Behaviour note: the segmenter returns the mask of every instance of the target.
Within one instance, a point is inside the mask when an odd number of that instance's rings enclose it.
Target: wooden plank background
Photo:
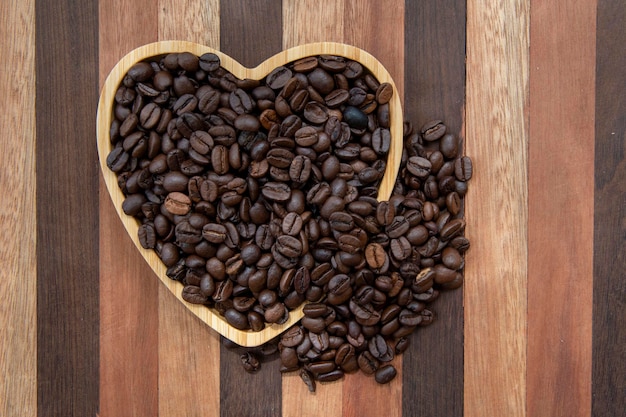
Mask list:
[[[620,0],[572,0],[566,4],[541,0],[449,0],[443,1],[297,0],[158,0],[28,0],[0,3],[0,40],[4,58],[0,75],[1,168],[0,319],[0,416],[381,416],[626,416],[626,272],[626,53],[626,3]],[[280,375],[278,360],[265,362],[258,374],[248,376],[216,335],[174,300],[139,257],[116,215],[99,174],[95,141],[95,112],[100,87],[113,64],[132,48],[165,38],[200,42],[223,51],[250,67],[282,49],[306,42],[324,40],[352,43],[381,59],[403,92],[404,114],[417,126],[438,117],[465,140],[465,152],[474,159],[475,170],[466,204],[467,234],[473,245],[466,258],[466,285],[436,300],[437,322],[413,335],[411,348],[395,361],[400,375],[383,388],[359,373],[330,384],[320,384],[313,396],[296,375]]]

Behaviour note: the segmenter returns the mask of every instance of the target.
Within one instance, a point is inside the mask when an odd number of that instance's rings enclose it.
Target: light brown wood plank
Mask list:
[[[285,49],[312,42],[325,41],[344,42],[344,19],[345,1],[324,0],[320,1],[310,0],[303,1],[291,0],[283,0],[283,48]],[[318,384],[317,391],[314,395],[309,392],[297,373],[283,375],[283,389],[282,412],[284,416],[315,416],[321,413],[329,417],[342,415],[343,399],[342,388],[345,383],[345,380],[324,384]]]
[[[330,0],[306,0],[302,1],[294,0],[283,0],[283,50],[303,44],[314,42],[329,41],[340,42],[344,42],[344,20],[345,0],[340,0],[336,1]]]
[[[402,400],[402,387],[403,375],[402,356],[396,356],[390,363],[397,371],[397,375],[390,383],[383,385],[377,383],[372,375],[367,375],[361,372],[348,375],[343,385],[343,417],[375,417],[379,416],[394,417],[399,417],[403,416]]]
[[[101,323],[100,334],[100,417],[111,417],[123,415],[139,417],[157,415],[157,344],[158,340],[157,321],[157,283],[152,281],[151,270],[139,255],[130,239],[125,236],[126,231],[122,226],[107,195],[101,198],[100,218],[101,226],[100,234],[101,272],[100,291],[101,295],[100,308]],[[101,195],[106,192],[105,184],[101,181]]]
[[[159,337],[158,345],[159,349],[158,361],[159,379],[159,416],[217,416],[220,411],[220,338],[218,334],[194,316],[175,298],[165,286],[159,285],[158,297]],[[219,17],[219,0],[214,0],[203,2],[178,2],[171,0],[159,0],[158,15],[158,40],[176,39],[194,42],[218,49],[220,44]]]
[[[37,416],[37,348],[36,291],[37,285],[36,240],[36,207],[35,142],[36,138],[35,113],[35,0],[20,2],[1,2],[0,9],[3,23],[0,27],[0,41],[3,51],[3,68],[0,72],[0,91],[3,98],[0,104],[0,127],[4,137],[0,159],[2,170],[0,174],[0,190],[5,199],[0,214],[0,230],[3,237],[0,247],[0,257],[2,264],[0,275],[0,375],[0,415],[11,417],[23,416],[32,417]],[[15,79],[15,68],[20,68],[20,77]]]
[[[467,6],[466,154],[472,158],[475,168],[466,202],[466,222],[472,225],[465,231],[473,246],[466,256],[466,277],[464,287],[465,338],[464,377],[464,415],[469,416],[522,416],[526,415],[527,236],[528,202],[527,162],[528,128],[528,98],[529,0],[510,0],[499,2],[483,0],[469,0]]]
[[[100,342],[100,416],[155,416],[158,412],[158,349],[158,281],[137,251],[122,225],[116,213],[103,181],[100,181],[100,307],[101,319]],[[133,49],[143,44],[156,41],[157,29],[157,9],[148,1],[101,0],[99,4],[100,54],[100,86],[116,62]]]
[[[596,11],[597,1],[582,0],[570,3],[567,8],[552,2],[531,1],[530,35],[533,42],[530,54],[530,99],[528,269],[528,344],[527,405],[528,415],[590,416],[591,407],[593,270],[594,150]]]
[[[375,0],[356,1],[349,1],[345,3],[344,32],[344,42],[362,48],[376,57],[385,67],[389,72],[398,90],[402,103],[404,96],[404,28],[405,0],[396,0],[383,2]]]
[[[390,72],[402,100],[404,92],[404,0],[397,0],[384,2],[368,0],[359,2],[345,2],[343,23],[344,31],[344,42],[362,48],[378,58]],[[342,414],[346,417],[358,416],[363,417],[384,415],[388,417],[402,416],[402,355],[394,359],[393,364],[398,373],[394,380],[384,386],[378,385],[372,377],[360,372],[348,376],[343,385],[344,410]],[[380,31],[384,31],[384,36],[380,36]]]
[[[182,2],[174,0],[159,0],[158,13],[158,40],[183,40],[197,43],[208,46],[219,50],[220,42],[219,18],[220,10],[220,3],[218,0],[198,1],[188,1]]]
[[[191,417],[218,416],[220,409],[220,376],[219,372],[220,356],[220,337],[218,333],[209,329],[207,325],[191,314],[164,286],[160,286],[159,295],[159,346],[158,375],[159,417],[169,417],[186,416]]]

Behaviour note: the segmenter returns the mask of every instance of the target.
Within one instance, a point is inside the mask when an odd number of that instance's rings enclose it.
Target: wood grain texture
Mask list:
[[[163,287],[158,292],[159,301],[158,364],[158,417],[174,417],[183,416],[194,417],[217,416],[220,410],[220,380],[219,376],[220,362],[220,348],[219,335],[207,327],[205,323],[194,317]]]
[[[626,4],[619,2],[599,0],[597,12],[596,61],[595,139],[594,248],[593,273],[593,310],[592,405],[591,416],[623,415],[626,408],[626,329],[623,322],[626,315],[626,281],[623,276],[626,269],[626,255],[624,251],[626,240],[626,89],[626,54],[623,49],[626,39]]]
[[[97,4],[94,0],[76,3],[72,1],[47,2],[38,0],[35,5],[37,38],[36,45],[37,85],[36,90],[37,130],[36,159],[37,219],[37,343],[38,383],[37,387],[38,415],[93,415],[97,412],[98,396],[98,245],[95,238],[98,228],[98,169],[93,163],[96,153],[88,138],[92,137],[95,125],[93,116],[98,95],[97,84]],[[33,90],[23,96],[28,102]],[[20,20],[21,27],[28,24]]]
[[[0,14],[3,18],[3,23],[0,27],[0,36],[6,68],[22,68],[20,80],[14,80],[12,71],[0,70],[0,95],[5,98],[0,103],[0,129],[6,139],[0,157],[0,190],[6,201],[0,210],[0,232],[4,239],[0,247],[0,376],[0,415],[11,417],[35,417],[37,413],[37,297],[37,266],[36,237],[37,231],[35,149],[36,138],[35,99],[36,76],[35,71],[35,0],[16,3],[4,2],[0,3]]]
[[[344,42],[365,49],[381,61],[390,72],[401,98],[405,94],[402,88],[404,80],[404,0],[398,0],[382,2],[373,0],[358,2],[346,1],[343,13]],[[360,372],[347,376],[343,385],[343,417],[359,416],[364,417],[384,415],[388,417],[402,416],[402,370],[403,356],[399,356],[394,359],[393,364],[398,373],[394,380],[384,386],[378,385],[372,377]],[[378,36],[379,31],[384,31],[386,36]],[[374,30],[363,30],[366,28],[377,28]],[[401,137],[401,132],[394,137]]]
[[[473,246],[466,256],[466,278],[464,288],[465,347],[464,364],[464,413],[468,416],[526,416],[526,387],[527,253],[528,187],[527,170],[528,122],[529,2],[514,0],[494,2],[482,0],[469,0],[467,4],[467,76],[465,129],[466,133],[466,153],[472,157],[475,168],[466,202],[466,220],[471,226],[465,231]]]
[[[465,0],[447,1],[445,5],[438,1],[432,1],[407,2],[405,24],[405,117],[417,129],[430,120],[443,119],[449,131],[460,137],[464,137],[463,125],[465,94]],[[463,288],[445,293],[431,305],[437,316],[434,325],[418,330],[411,338],[411,347],[404,355],[403,378],[403,411],[405,416],[463,416]],[[469,185],[469,195],[473,194],[475,186],[472,179]],[[469,223],[467,229],[476,227],[473,223]]]
[[[131,416],[156,416],[158,412],[158,307],[159,303],[158,282],[133,245],[116,213],[102,180],[100,190],[100,331],[101,358],[100,377],[100,417]],[[106,76],[120,58],[136,47],[157,40],[157,9],[148,1],[100,0],[99,7],[100,42],[99,46],[100,62],[99,70],[101,87]],[[125,28],[134,28],[131,35]]]
[[[281,49],[280,44],[281,23],[278,2],[265,1],[253,3],[254,2],[239,1],[222,2],[223,6],[220,16],[220,24],[221,50],[240,62],[260,63]],[[254,375],[247,374],[244,370],[238,353],[222,347],[220,357],[220,389],[223,394],[221,400],[221,416],[281,416],[281,375],[279,371],[280,362],[275,356],[261,365],[261,369]],[[253,42],[254,48],[246,48],[246,40],[257,39]],[[258,19],[261,14],[265,19]]]
[[[343,24],[344,32],[344,42],[361,48],[373,54],[387,69],[391,75],[398,90],[402,102],[404,95],[404,85],[405,63],[404,56],[405,34],[405,0],[399,0],[387,1],[368,0],[360,2],[350,1],[345,3]],[[380,36],[380,32],[384,32],[384,36]]]
[[[158,0],[158,40],[181,40],[194,42],[214,48],[219,50],[220,38],[219,22],[220,8],[220,2],[216,0],[212,0],[200,2],[186,2],[182,5],[180,1],[172,0]]]
[[[305,1],[283,0],[282,4],[283,24],[283,48],[289,48],[299,44],[320,41],[327,41],[344,42],[344,1],[323,0],[319,2],[310,0]],[[305,389],[305,385],[296,373],[283,377],[283,390],[282,407],[284,415],[298,415],[303,409],[308,410],[302,415],[314,415],[314,411],[325,413],[330,417],[343,415],[343,390],[345,379],[327,384],[319,384],[319,394],[312,395]]]
[[[531,1],[530,37],[534,40],[530,53],[530,119],[528,182],[528,303],[527,360],[529,365],[543,363],[543,366],[527,366],[527,411],[529,415],[552,415],[589,416],[591,411],[591,372],[592,322],[593,250],[594,128],[595,94],[595,44],[596,0],[574,1],[566,9],[550,2]],[[577,139],[565,143],[554,139],[556,126],[558,135]]]
[[[193,316],[182,306],[164,285],[159,285],[159,353],[158,364],[159,386],[159,417],[194,416],[219,416],[220,406],[220,384],[219,380],[220,358],[219,354],[220,348],[219,335]],[[177,39],[194,42],[215,48],[219,46],[220,33],[219,28],[219,1],[191,2],[183,8],[178,1],[160,0],[158,10],[159,21],[158,32],[158,40]]]
[[[158,382],[158,288],[149,268],[139,255],[126,233],[102,184],[100,188],[101,192],[100,215],[101,228],[100,233],[101,272],[100,289],[101,298],[100,307],[100,417],[129,416],[153,416],[157,414],[158,400],[157,394]],[[116,256],[114,263],[104,257],[110,254]]]
[[[249,1],[238,0],[234,1],[222,1],[221,6],[220,35],[220,49],[247,67],[251,68],[255,67],[268,58],[282,50],[282,2],[278,0],[265,0]]]
[[[437,322],[413,335],[411,349],[402,356],[402,415],[458,416],[563,414],[597,416],[623,415],[626,385],[624,250],[626,208],[626,121],[624,33],[626,6],[622,0],[597,0],[597,21],[588,0],[577,0],[562,6],[539,0],[474,1],[435,1],[405,2],[403,66],[406,116],[418,127],[427,120],[440,117],[466,140],[465,152],[474,159],[475,171],[467,201],[467,235],[472,241],[463,288],[436,300]],[[199,26],[211,25],[219,28],[218,46],[250,66],[285,47],[316,40],[335,40],[390,45],[394,42],[346,20],[347,13],[376,15],[382,21],[395,11],[368,1],[220,1],[219,14],[227,10],[233,26],[221,25],[217,16],[202,15],[203,2],[104,0],[50,2],[31,0],[0,5],[0,37],[5,55],[0,74],[2,93],[20,97],[2,102],[2,191],[22,196],[16,200],[6,198],[1,214],[3,271],[0,286],[0,360],[0,415],[159,416],[183,410],[191,415],[271,415],[275,416],[352,415],[373,389],[364,384],[356,397],[347,397],[351,376],[335,383],[319,384],[315,394],[309,393],[297,374],[280,375],[277,361],[264,363],[262,373],[251,376],[242,371],[237,355],[220,348],[219,358],[212,349],[218,338],[165,293],[128,238],[97,175],[93,128],[97,88],[115,62],[134,47],[166,37],[158,27],[189,18],[184,36],[207,36]],[[276,31],[255,28],[234,34],[242,22],[278,26]],[[249,390],[254,399],[248,405],[224,406],[242,399],[237,390]],[[99,201],[76,197],[86,189],[100,189]],[[80,161],[78,177],[70,176],[67,160]],[[545,135],[547,119],[552,121],[556,134]],[[458,50],[467,43],[467,68]],[[595,118],[571,119],[592,109]],[[564,213],[579,220],[572,225],[563,221]],[[593,311],[589,308],[591,276],[593,280]],[[235,393],[225,397],[216,391],[225,387]],[[264,45],[272,51],[266,56],[255,51]],[[563,335],[565,343],[551,344],[554,337]],[[63,213],[73,213],[72,230]],[[595,92],[588,88],[595,68]],[[556,286],[568,273],[567,288]],[[467,101],[462,94],[467,69]],[[76,96],[75,91],[89,91],[88,98]],[[533,185],[545,179],[545,191]],[[56,185],[69,180],[72,188]],[[565,154],[553,154],[562,145]],[[556,226],[565,233],[550,233]]]
[[[344,29],[343,16],[345,8],[345,0],[323,0],[319,1],[315,0],[282,0],[283,30],[283,49],[285,49],[306,43],[327,41],[344,42]]]

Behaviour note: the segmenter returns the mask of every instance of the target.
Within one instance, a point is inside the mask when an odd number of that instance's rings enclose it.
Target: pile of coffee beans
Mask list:
[[[113,148],[107,158],[107,166],[118,175],[118,183],[125,196],[123,211],[139,220],[139,241],[144,248],[154,250],[167,267],[167,276],[183,283],[182,299],[213,308],[237,329],[259,331],[269,323],[285,323],[291,310],[306,302],[303,320],[275,340],[257,349],[242,349],[225,342],[240,353],[245,370],[255,372],[265,357],[280,356],[283,371],[298,371],[312,391],[316,381],[331,381],[358,370],[375,375],[376,381],[387,384],[397,373],[389,361],[408,347],[408,337],[416,328],[432,323],[435,314],[427,308],[441,290],[457,288],[463,284],[463,255],[470,245],[463,233],[462,203],[472,171],[471,159],[461,155],[459,138],[447,131],[442,121],[434,121],[415,131],[409,122],[405,122],[402,164],[390,201],[378,202],[376,198],[390,146],[389,105],[393,90],[390,84],[380,83],[360,63],[338,56],[314,55],[274,69],[264,80],[239,80],[223,68],[216,54],[173,53],[133,65],[117,90],[110,133]]]

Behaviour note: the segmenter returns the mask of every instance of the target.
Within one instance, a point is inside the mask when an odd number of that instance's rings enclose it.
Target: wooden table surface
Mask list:
[[[580,0],[565,2],[538,0],[386,0],[204,0],[58,0],[1,1],[0,41],[3,59],[0,80],[1,161],[0,332],[0,416],[361,416],[626,416],[626,92],[626,3],[622,0]],[[165,39],[190,40],[219,49],[251,67],[280,50],[310,41],[338,41],[364,48],[384,63],[403,94],[404,116],[418,126],[433,118],[442,119],[465,140],[465,151],[476,167],[466,202],[467,235],[473,244],[466,258],[465,284],[461,289],[443,294],[434,306],[439,320],[411,336],[411,349],[395,360],[400,375],[390,384],[382,387],[360,374],[320,386],[311,395],[297,375],[280,375],[278,361],[265,362],[257,375],[245,374],[235,355],[221,346],[219,337],[181,306],[149,270],[126,235],[100,177],[95,142],[95,115],[100,86],[117,60],[138,45]]]

